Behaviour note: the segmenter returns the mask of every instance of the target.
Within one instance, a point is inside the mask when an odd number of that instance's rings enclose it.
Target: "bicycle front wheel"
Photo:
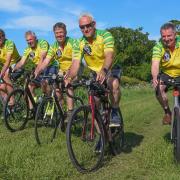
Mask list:
[[[77,169],[79,171],[83,173],[97,170],[100,166],[102,162],[104,155],[104,150],[105,140],[103,127],[102,122],[100,116],[98,112],[95,112],[95,120],[94,127],[92,130],[92,112],[90,106],[81,106],[75,110],[72,115],[68,123],[67,128],[67,146],[70,158],[73,164]]]
[[[44,97],[41,102],[38,106],[36,113],[35,120],[35,137],[38,144],[47,144],[53,141],[56,135],[58,125],[59,125],[61,117],[60,117],[58,113],[58,109],[54,100],[52,97]]]
[[[179,164],[180,160],[180,115],[179,108],[175,107],[174,110],[174,122],[173,126],[174,136],[173,134],[174,138],[174,153],[175,159]]]
[[[25,126],[28,120],[28,112],[29,114],[28,102],[27,98],[24,94],[24,91],[21,89],[17,89],[13,91],[12,91],[8,96],[4,106],[4,118],[5,126],[12,132],[13,132],[24,129]],[[11,104],[10,106],[10,100],[11,100],[14,99],[14,103],[13,105]]]

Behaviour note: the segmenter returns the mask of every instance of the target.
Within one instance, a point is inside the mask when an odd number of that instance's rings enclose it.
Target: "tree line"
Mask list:
[[[148,38],[149,34],[148,32],[144,33],[142,32],[143,28],[141,27],[138,28],[134,30],[130,28],[118,27],[113,27],[107,30],[110,31],[114,37],[115,41],[115,55],[116,53],[115,60],[121,65],[123,72],[123,76],[131,77],[144,81],[150,81],[151,79],[151,74],[150,70],[151,66],[152,50],[156,42],[155,40],[151,40]],[[171,20],[170,22],[174,23],[176,25],[178,34],[180,34],[180,21],[176,20]]]

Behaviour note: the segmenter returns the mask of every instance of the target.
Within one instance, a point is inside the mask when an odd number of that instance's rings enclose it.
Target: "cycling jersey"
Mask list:
[[[3,47],[0,47],[0,62],[3,66],[6,61],[7,53],[12,53],[11,65],[17,62],[20,58],[20,56],[15,45],[13,41],[6,39],[5,40]]]
[[[78,41],[80,49],[79,48],[80,54],[74,59],[79,59],[83,57],[84,57],[85,60],[88,67],[92,70],[98,72],[100,71],[103,65],[105,58],[105,57],[104,53],[109,51],[114,52],[114,39],[110,32],[109,32],[105,30],[96,30],[94,39],[92,43],[91,42],[90,44],[84,36]]]
[[[26,59],[26,60],[31,61],[36,65],[38,64],[40,60],[40,56],[42,51],[48,51],[49,45],[47,41],[45,40],[37,40],[37,43],[36,48],[32,49],[31,47],[27,47],[24,52],[23,57],[27,58]],[[50,65],[54,64],[58,64],[54,61],[50,63],[52,64]]]
[[[160,41],[155,45],[153,49],[153,53],[152,60],[156,61],[160,61],[161,66],[162,68],[162,72],[172,77],[176,77],[180,76],[180,36],[176,36],[176,43],[174,51],[172,52],[167,48],[163,45],[162,41]]]
[[[51,46],[50,47],[48,52],[47,57],[51,59],[56,59],[59,63],[59,67],[62,72],[66,72],[68,70],[72,63],[72,59],[76,56],[74,55],[77,54],[77,49],[76,45],[75,40],[69,37],[66,37],[64,48],[61,48],[59,45],[58,41],[54,42],[55,43]]]

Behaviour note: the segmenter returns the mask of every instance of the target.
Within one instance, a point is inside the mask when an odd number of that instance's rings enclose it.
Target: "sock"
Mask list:
[[[112,107],[112,111],[114,112],[118,112],[118,109],[120,108],[116,108]]]

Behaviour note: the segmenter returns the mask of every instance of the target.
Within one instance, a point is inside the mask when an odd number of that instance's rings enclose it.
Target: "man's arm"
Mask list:
[[[9,67],[11,62],[12,57],[12,53],[8,53],[7,52],[6,61],[1,71],[1,72],[0,76],[4,76],[4,75],[6,71]]]
[[[160,61],[158,60],[152,60],[151,71],[152,76],[153,80],[152,78],[153,87],[156,88],[156,87],[158,83],[158,82],[157,78],[159,73],[159,67]]]
[[[20,61],[16,64],[13,70],[14,71],[15,71],[21,68],[25,65],[26,59],[27,58],[23,56]]]
[[[72,60],[72,63],[67,74],[65,75],[65,79],[70,78],[70,79],[74,79],[77,75],[80,67],[80,62],[81,64],[80,60]]]
[[[51,58],[46,56],[46,57],[41,64],[41,66],[38,66],[35,70],[35,72],[34,73],[36,78],[45,68],[47,68],[51,60]]]
[[[96,80],[100,81],[102,84],[105,79],[107,73],[111,67],[113,63],[114,56],[114,52],[112,51],[108,51],[104,53],[105,55],[105,59],[102,67],[100,71],[97,75],[97,79]]]
[[[46,58],[47,52],[48,51],[42,51],[40,55],[40,60],[36,68],[37,70],[40,69],[40,68],[43,64],[44,59]]]

